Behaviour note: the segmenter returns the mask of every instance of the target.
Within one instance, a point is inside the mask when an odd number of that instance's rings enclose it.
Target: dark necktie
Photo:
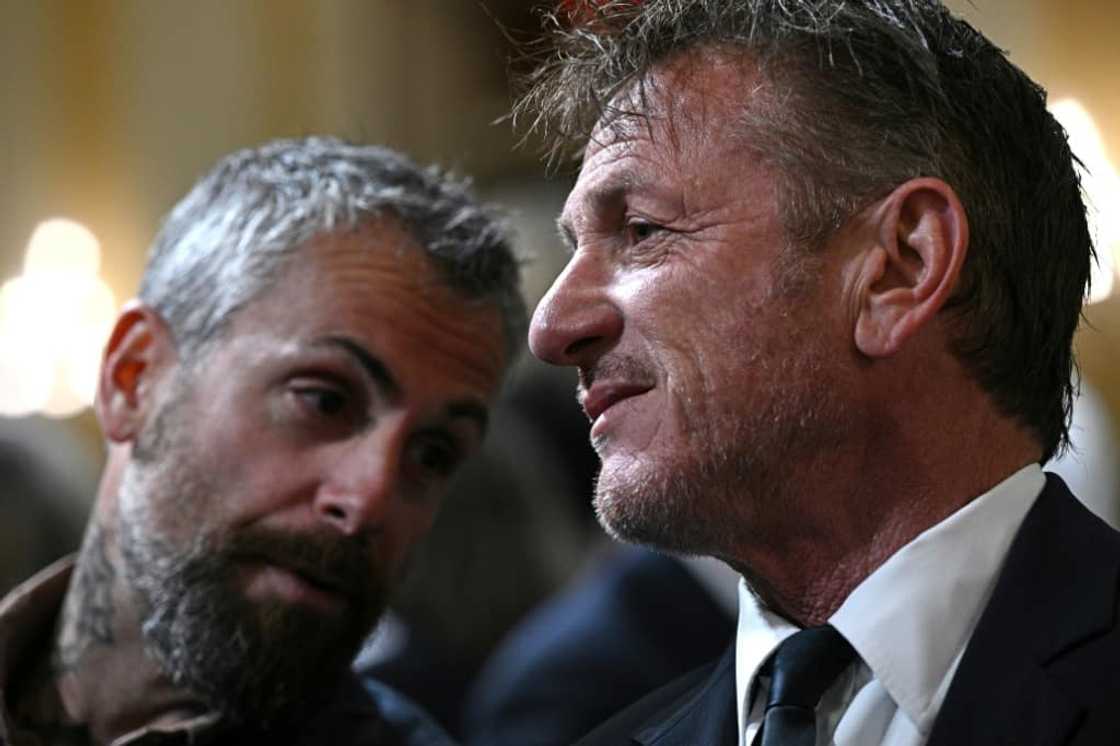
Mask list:
[[[816,707],[822,695],[855,657],[855,652],[849,643],[830,625],[800,630],[780,644],[764,670],[768,669],[771,679],[770,691],[761,728],[754,742],[757,746],[816,746]]]

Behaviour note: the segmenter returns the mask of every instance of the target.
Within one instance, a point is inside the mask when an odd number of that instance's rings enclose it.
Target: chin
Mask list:
[[[624,469],[612,468],[609,461],[605,461],[597,484],[593,503],[599,523],[610,536],[617,540],[681,554],[693,555],[718,553],[729,541],[728,530],[734,522],[718,490],[696,472],[702,470],[677,464],[655,469],[648,463],[632,462]]]

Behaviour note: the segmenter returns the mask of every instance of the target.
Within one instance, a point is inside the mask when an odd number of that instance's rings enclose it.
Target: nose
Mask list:
[[[399,438],[385,426],[379,426],[367,437],[339,443],[329,458],[326,474],[315,497],[314,510],[319,519],[345,535],[352,536],[384,526],[401,498],[401,447],[398,443]]]
[[[548,363],[565,366],[587,366],[614,345],[622,333],[624,322],[622,314],[607,292],[611,271],[604,259],[590,253],[576,253],[536,308],[530,327],[529,346],[535,356]]]

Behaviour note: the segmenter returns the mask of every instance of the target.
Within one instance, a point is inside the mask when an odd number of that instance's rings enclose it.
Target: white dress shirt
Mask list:
[[[921,746],[925,744],[964,650],[992,592],[1013,537],[1046,482],[1039,465],[1031,463],[902,547],[858,586],[828,621],[852,644],[859,657],[824,695],[817,709],[819,746]],[[740,610],[736,643],[736,685],[740,746],[749,746],[760,727],[770,682],[757,671],[780,642],[799,629],[762,606],[743,582],[739,585]]]

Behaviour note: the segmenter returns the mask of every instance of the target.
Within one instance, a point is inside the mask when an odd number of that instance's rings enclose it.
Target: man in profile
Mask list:
[[[742,574],[738,634],[726,655],[712,666],[653,694],[585,739],[587,744],[961,744],[970,743],[1107,744],[1120,732],[1120,633],[1117,628],[1120,538],[1040,467],[1067,444],[1074,358],[1071,348],[1093,255],[1078,178],[1064,132],[1046,110],[1044,93],[985,38],[934,0],[621,0],[566,3],[556,28],[557,51],[539,66],[517,111],[583,154],[580,173],[559,221],[573,256],[535,312],[529,342],[537,357],[579,369],[581,399],[602,464],[595,501],[601,523],[618,538],[676,552],[717,556]]]
[[[0,742],[5,744],[294,743],[440,744],[445,736],[397,696],[374,683],[360,686],[349,671],[350,660],[374,625],[410,551],[430,526],[450,474],[481,444],[490,404],[524,326],[516,263],[499,223],[456,182],[386,149],[313,138],[273,143],[226,157],[171,212],[153,246],[138,299],[120,313],[103,357],[96,409],[110,452],[80,555],[49,568],[9,595],[0,606]]]

